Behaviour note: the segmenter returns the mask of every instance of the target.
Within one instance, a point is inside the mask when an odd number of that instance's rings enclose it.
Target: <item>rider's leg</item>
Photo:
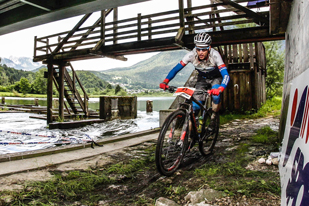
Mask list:
[[[219,114],[218,115],[220,108],[220,93],[218,96],[212,95],[212,107],[213,113],[211,117],[210,129],[209,127],[209,129],[213,130],[216,124],[216,120]],[[212,86],[212,89],[216,89],[219,88],[220,85],[218,84],[216,84]]]

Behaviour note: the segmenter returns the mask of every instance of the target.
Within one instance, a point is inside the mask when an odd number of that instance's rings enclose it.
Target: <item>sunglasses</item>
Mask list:
[[[207,47],[202,48],[196,47],[195,47],[197,51],[208,51],[209,50],[209,46]]]

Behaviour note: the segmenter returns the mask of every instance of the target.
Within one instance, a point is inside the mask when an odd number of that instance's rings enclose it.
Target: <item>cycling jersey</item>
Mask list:
[[[205,60],[199,60],[198,55],[195,48],[191,51],[192,52],[187,53],[183,58],[169,73],[166,78],[170,81],[174,78],[179,71],[189,63],[192,63],[201,76],[203,76],[208,79],[212,79],[220,77],[222,77],[222,81],[220,86],[226,88],[227,85],[229,81],[229,75],[227,71],[227,69],[221,57],[220,53],[216,50],[212,48],[211,48],[207,59]]]

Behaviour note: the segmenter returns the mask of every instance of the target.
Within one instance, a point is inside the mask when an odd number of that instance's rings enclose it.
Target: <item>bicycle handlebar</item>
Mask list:
[[[168,84],[167,89],[170,93],[174,93],[177,89],[178,87],[173,86],[169,86]],[[202,90],[204,89],[200,90],[200,89],[195,91],[203,93],[205,93],[209,94],[210,89],[208,90]]]

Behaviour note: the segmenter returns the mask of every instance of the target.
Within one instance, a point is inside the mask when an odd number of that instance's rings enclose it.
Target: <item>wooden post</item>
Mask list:
[[[65,63],[63,63],[59,65],[59,82],[58,80],[59,88],[59,116],[62,121],[64,118],[64,77]]]
[[[149,100],[147,100],[146,105],[146,112],[149,113],[153,112],[153,101]]]
[[[47,124],[52,123],[53,119],[52,114],[53,113],[52,110],[53,92],[53,73],[54,69],[52,63],[48,63],[48,72],[47,89]]]
[[[101,13],[101,38],[102,40],[105,39],[105,21],[106,17],[105,19],[106,14],[105,10],[102,10]]]
[[[152,38],[151,31],[152,33],[151,29],[152,23],[152,19],[150,18],[148,18],[148,39],[151,40]]]
[[[5,104],[5,97],[2,97],[2,104]]]
[[[36,57],[36,53],[37,41],[37,36],[35,36],[34,39],[34,57]]]
[[[184,27],[185,26],[184,19],[184,5],[183,0],[179,0],[179,13],[180,27]]]
[[[188,16],[186,17],[187,21],[188,23],[189,21],[189,34],[194,34],[194,22],[193,24],[194,17],[192,15],[192,10],[188,10]],[[190,9],[192,8],[192,0],[187,0],[187,8]]]
[[[137,22],[138,27],[138,31],[137,38],[138,36],[137,40],[140,41],[141,41],[141,13],[138,13],[138,24]]]
[[[34,105],[37,106],[38,106],[38,99],[36,97],[34,100]]]
[[[117,27],[117,23],[114,23],[113,26],[113,35],[114,33],[113,37],[114,39],[113,43],[116,44],[117,44],[117,39],[116,41],[117,35],[117,30],[118,32]],[[118,21],[118,8],[116,7],[117,8],[113,8],[113,20],[114,22]]]

